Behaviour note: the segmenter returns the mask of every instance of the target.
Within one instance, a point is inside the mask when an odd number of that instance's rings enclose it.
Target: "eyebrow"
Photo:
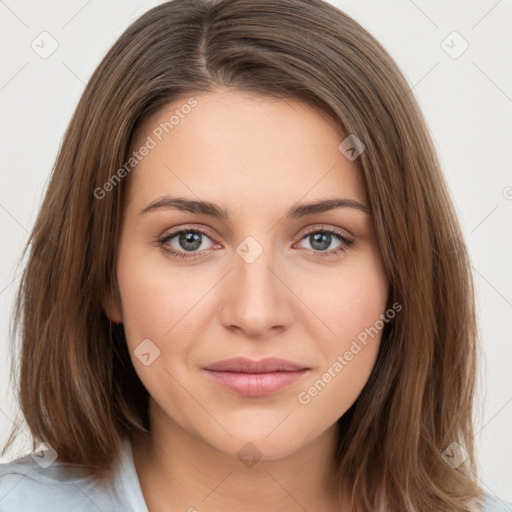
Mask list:
[[[211,216],[220,219],[229,219],[229,211],[213,203],[206,201],[196,200],[180,197],[163,196],[149,203],[139,214],[140,215],[161,209],[172,209]],[[338,208],[350,208],[359,210],[367,214],[371,213],[369,207],[365,204],[355,200],[346,198],[333,198],[309,203],[297,203],[291,206],[285,215],[285,219],[295,219],[314,214],[321,213]]]

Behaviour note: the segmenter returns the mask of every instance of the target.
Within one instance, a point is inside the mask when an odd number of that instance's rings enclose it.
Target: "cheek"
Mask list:
[[[180,330],[181,324],[188,324],[200,308],[193,307],[208,290],[211,286],[208,280],[194,279],[193,271],[177,266],[173,267],[166,263],[166,259],[160,256],[156,259],[153,254],[148,257],[145,250],[124,251],[119,259],[117,270],[118,280],[122,303],[124,323],[129,343],[133,343],[138,339],[152,338],[164,342]]]
[[[181,396],[182,388],[176,383],[184,380],[179,365],[186,359],[194,334],[191,330],[194,324],[194,316],[201,307],[192,308],[207,291],[207,284],[192,283],[190,274],[165,264],[165,258],[150,258],[144,250],[131,249],[120,252],[117,268],[118,283],[122,300],[123,320],[128,349],[135,370],[146,389],[158,404],[166,404],[166,410],[172,411],[176,416],[180,414],[174,410],[175,404],[169,397]]]
[[[181,396],[182,389],[178,383],[187,380],[187,366],[190,356],[197,347],[205,330],[204,323],[209,317],[205,310],[208,306],[208,294],[212,287],[212,276],[190,268],[170,265],[162,255],[156,258],[153,249],[152,254],[148,254],[145,248],[139,251],[131,249],[120,253],[117,269],[118,282],[122,300],[123,320],[127,344],[134,367],[140,379],[150,394],[160,403],[165,403],[169,398],[169,390],[173,389],[172,396]]]
[[[327,416],[330,421],[336,421],[356,400],[369,378],[377,358],[384,325],[381,314],[386,318],[386,306],[388,295],[388,282],[379,258],[374,254],[370,253],[350,267],[346,267],[332,279],[323,281],[322,293],[318,293],[318,288],[309,287],[308,302],[316,315],[328,328],[326,336],[315,336],[318,349],[323,353],[323,365],[302,388],[297,402],[311,414]]]
[[[303,418],[322,418],[322,424],[330,425],[339,419],[353,404],[361,393],[369,378],[377,357],[381,334],[379,332],[367,346],[358,341],[350,343],[334,354],[328,365],[324,368],[300,389],[297,398],[299,410]]]
[[[334,272],[329,275],[318,276],[316,280],[307,279],[302,289],[302,296],[305,302],[316,317],[322,321],[326,329],[322,329],[327,335],[318,337],[318,332],[313,338],[324,344],[325,350],[329,353],[348,350],[352,340],[356,339],[360,334],[363,339],[365,330],[372,327],[380,319],[380,315],[385,313],[389,289],[388,281],[380,259],[376,252],[368,251],[353,258]]]

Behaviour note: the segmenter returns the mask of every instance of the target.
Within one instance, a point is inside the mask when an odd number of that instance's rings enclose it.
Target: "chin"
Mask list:
[[[262,460],[275,460],[283,458],[291,454],[300,449],[303,444],[308,444],[305,439],[301,444],[301,439],[297,436],[297,432],[291,432],[284,429],[278,433],[280,426],[271,433],[272,429],[258,429],[256,428],[243,431],[237,431],[229,430],[233,437],[223,436],[222,440],[218,438],[205,440],[211,447],[218,451],[237,458],[242,461],[247,459]]]

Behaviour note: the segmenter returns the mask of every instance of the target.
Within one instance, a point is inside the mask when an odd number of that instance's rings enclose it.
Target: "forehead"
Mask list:
[[[140,160],[130,178],[130,201],[142,205],[163,194],[171,193],[198,197],[221,203],[269,200],[288,203],[301,199],[315,199],[338,192],[344,196],[364,201],[366,196],[355,165],[337,149],[345,137],[337,125],[324,113],[298,100],[270,98],[240,91],[224,90],[187,96],[166,105],[146,119],[132,142],[131,151],[136,151],[145,145],[152,148]]]

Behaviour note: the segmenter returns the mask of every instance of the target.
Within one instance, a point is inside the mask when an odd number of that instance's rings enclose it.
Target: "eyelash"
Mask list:
[[[320,228],[316,227],[306,232],[299,241],[301,241],[314,233],[330,234],[335,236],[342,244],[340,246],[330,251],[324,251],[312,250],[316,257],[322,258],[335,256],[339,253],[345,252],[355,244],[354,240],[349,238],[340,231],[333,229]],[[191,252],[188,254],[169,249],[166,245],[169,240],[183,233],[191,233],[200,234],[205,236],[211,238],[208,233],[198,228],[194,228],[184,228],[174,232],[170,233],[159,239],[157,241],[163,251],[173,257],[182,258],[193,258],[197,256],[198,252]]]

